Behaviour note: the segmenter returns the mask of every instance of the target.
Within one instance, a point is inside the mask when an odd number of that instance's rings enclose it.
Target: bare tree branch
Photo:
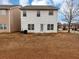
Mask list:
[[[79,5],[75,5],[74,2],[74,0],[67,0],[63,1],[66,3],[64,3],[65,5],[62,10],[61,12],[61,10],[59,11],[63,16],[64,14],[65,20],[66,21],[67,21],[69,25],[68,28],[69,26],[68,32],[70,32],[70,27],[71,23],[75,17],[79,17]],[[76,21],[76,20],[75,19],[75,21]]]

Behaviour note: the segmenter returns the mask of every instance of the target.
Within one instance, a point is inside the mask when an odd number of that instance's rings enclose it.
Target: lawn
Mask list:
[[[0,59],[79,59],[79,34],[75,34],[73,33],[74,34],[69,33],[71,34],[67,33],[63,33],[51,34],[26,34],[16,33],[12,33],[10,34],[0,34]]]

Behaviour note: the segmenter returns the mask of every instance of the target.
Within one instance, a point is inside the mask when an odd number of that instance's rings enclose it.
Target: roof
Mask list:
[[[18,5],[0,5],[0,10],[8,10],[13,7],[20,6]]]
[[[58,10],[58,8],[51,6],[25,6],[20,9],[22,10]]]

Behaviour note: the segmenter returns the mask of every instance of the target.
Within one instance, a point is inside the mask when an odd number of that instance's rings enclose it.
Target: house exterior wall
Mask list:
[[[1,15],[0,13],[0,24],[6,24],[7,25],[7,29],[3,30],[5,29],[0,29],[0,33],[3,32],[9,32],[9,10],[3,10],[7,13],[2,13],[6,15]]]
[[[40,24],[44,24],[44,27],[42,32],[45,33],[52,33],[53,32],[54,33],[55,32],[56,34],[57,30],[57,11],[53,10],[53,15],[49,15],[49,10],[40,10],[40,17],[37,17],[37,10],[26,10],[27,16],[25,17],[23,17],[23,9],[21,12],[21,31],[27,30],[29,31],[28,32],[38,33],[41,33],[40,28]],[[47,30],[47,24],[54,24],[54,30]],[[28,28],[28,24],[34,24],[35,27],[34,28],[36,29],[32,30],[28,30]]]
[[[21,30],[20,26],[21,28],[20,24],[21,25],[20,19],[21,21],[20,16],[21,18],[20,13],[20,9],[16,7],[14,9],[13,7],[10,11],[10,31],[13,32],[20,31]]]
[[[0,24],[6,24],[7,25],[7,29],[3,30],[5,29],[0,29],[0,33],[7,32],[13,32],[20,31],[21,28],[19,27],[21,27],[20,24],[21,26],[20,22],[21,24],[20,19],[21,21],[20,17],[20,9],[17,7],[13,7],[8,10],[0,10],[3,11],[0,15]],[[5,14],[5,12],[6,12],[6,13]]]

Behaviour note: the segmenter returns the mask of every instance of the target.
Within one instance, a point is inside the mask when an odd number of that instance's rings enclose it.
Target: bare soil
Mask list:
[[[79,34],[69,33],[71,34],[67,33],[63,33],[51,34],[28,34],[16,33],[13,33],[9,34],[0,34],[0,59],[79,59]]]

